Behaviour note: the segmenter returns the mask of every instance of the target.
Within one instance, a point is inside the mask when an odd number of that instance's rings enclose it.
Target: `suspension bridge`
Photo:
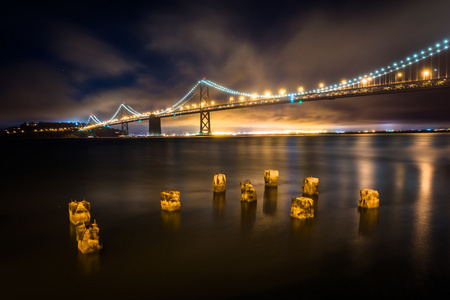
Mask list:
[[[123,133],[128,134],[128,124],[134,122],[149,121],[149,134],[156,136],[161,135],[161,119],[191,114],[200,114],[200,126],[199,135],[211,135],[211,112],[225,110],[263,106],[294,103],[301,103],[310,101],[329,100],[343,98],[408,92],[444,88],[450,87],[449,81],[448,40],[446,39],[441,42],[376,70],[327,86],[320,84],[318,88],[306,92],[302,87],[293,93],[288,93],[284,90],[280,90],[278,94],[272,96],[269,91],[262,94],[253,94],[230,89],[204,78],[196,83],[186,95],[169,108],[160,111],[140,113],[124,102],[119,107],[114,115],[109,120],[101,121],[94,115],[90,116],[86,125],[82,130],[91,130],[102,127],[121,125]],[[226,99],[212,100],[211,94],[212,90],[226,95]]]

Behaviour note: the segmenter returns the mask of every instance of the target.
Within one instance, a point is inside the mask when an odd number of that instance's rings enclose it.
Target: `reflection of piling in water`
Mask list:
[[[264,172],[264,176],[265,186],[277,186],[278,184],[278,179],[279,175],[278,170],[265,170]]]
[[[218,193],[221,192],[225,192],[226,188],[226,176],[223,174],[215,174],[213,180],[213,191]]]
[[[161,223],[163,230],[169,232],[174,232],[178,230],[180,226],[181,220],[181,211],[174,211],[170,212],[162,210],[161,213]]]
[[[378,223],[379,212],[379,208],[374,208],[358,207],[358,212],[359,210],[360,215],[359,234],[366,236],[372,235],[376,230]]]
[[[358,206],[361,207],[371,208],[375,208],[379,207],[379,195],[378,191],[371,189],[362,189],[364,190],[360,190],[360,199],[358,202]]]
[[[273,215],[276,213],[277,205],[277,198],[278,190],[277,186],[266,186],[264,192],[263,213],[266,215]]]
[[[173,190],[171,191],[165,191],[160,193],[161,204],[162,210],[169,211],[169,212],[181,210],[180,196],[180,192],[178,191]]]
[[[219,193],[214,192],[213,195],[213,208],[214,216],[217,217],[222,218],[224,214],[226,203],[226,193],[221,192]]]
[[[306,219],[291,218],[290,221],[291,233],[292,237],[296,238],[297,239],[299,238],[303,240],[304,238],[308,239],[312,237],[314,226],[314,218],[304,218]]]
[[[98,252],[87,255],[83,255],[80,251],[78,254],[78,262],[79,266],[83,273],[88,274],[90,274],[99,273],[100,269],[100,257]]]
[[[314,216],[314,202],[311,198],[303,197],[295,197],[297,198],[292,198],[291,205],[291,209],[290,216],[296,218],[300,219],[313,218]]]
[[[250,182],[250,180],[246,179],[243,184],[240,181],[241,192],[241,196],[240,200],[249,202],[258,200],[257,199],[257,197],[256,192],[253,186]]]
[[[249,233],[253,227],[255,223],[256,219],[256,214],[257,202],[255,201],[249,202],[245,201],[241,201],[241,232],[245,233]]]
[[[86,221],[90,221],[91,216],[90,215],[90,203],[85,200],[79,202],[75,200],[76,201],[71,201],[68,206],[69,206],[69,219],[72,224],[76,225],[80,225],[84,223]]]
[[[304,178],[304,180],[302,190],[302,195],[305,196],[318,195],[318,187],[319,179],[314,177],[310,177],[312,176]]]

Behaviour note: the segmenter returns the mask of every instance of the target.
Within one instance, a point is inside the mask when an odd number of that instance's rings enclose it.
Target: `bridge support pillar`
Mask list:
[[[210,112],[208,111],[206,112],[202,111],[200,117],[200,130],[199,134],[202,135],[211,135],[210,116]]]
[[[129,134],[128,123],[122,123],[122,130],[121,130],[124,134],[128,135]]]
[[[149,135],[156,136],[160,136],[162,132],[161,131],[161,119],[162,118],[151,115],[149,119]]]
[[[209,87],[203,83],[201,83],[199,87],[200,89],[200,111],[201,109],[200,116],[200,130],[199,135],[211,135],[210,113],[209,111],[204,111],[203,108],[205,108],[210,105],[209,104]]]

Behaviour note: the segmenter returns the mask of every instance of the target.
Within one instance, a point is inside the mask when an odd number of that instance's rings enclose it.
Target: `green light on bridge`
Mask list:
[[[302,101],[301,100],[297,103],[302,104]]]

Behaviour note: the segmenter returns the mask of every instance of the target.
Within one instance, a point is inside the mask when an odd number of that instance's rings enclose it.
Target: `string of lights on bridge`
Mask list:
[[[309,91],[308,93],[314,93],[324,91],[332,90],[345,87],[351,87],[356,84],[365,83],[371,80],[388,74],[411,65],[434,55],[442,51],[448,49],[448,39],[444,39],[442,43],[436,43],[434,47],[430,47],[426,50],[422,50],[409,56],[402,60],[398,63],[394,62],[386,67],[382,67],[367,74],[354,77],[353,79],[349,79],[348,81],[344,80],[340,83],[332,85],[325,87],[321,84],[320,88]],[[296,95],[302,94],[301,91],[300,93],[296,93]]]
[[[448,50],[448,39],[445,40],[427,48],[427,50],[422,50],[409,56],[398,62],[394,62],[387,66],[379,68],[371,72],[353,78],[348,80],[343,80],[342,82],[326,86],[322,83],[319,84],[319,88],[305,92],[301,86],[296,93],[286,93],[286,90],[280,90],[278,95],[272,95],[268,90],[263,94],[241,92],[239,91],[230,89],[204,78],[196,83],[182,98],[169,108],[151,113],[140,113],[135,110],[124,102],[119,107],[113,117],[107,121],[101,122],[93,113],[88,120],[88,124],[92,121],[98,125],[107,125],[112,122],[117,121],[117,117],[122,108],[131,113],[133,118],[138,118],[147,116],[150,114],[157,116],[179,110],[183,110],[183,106],[190,101],[197,92],[199,85],[203,84],[215,89],[232,95],[239,96],[241,100],[247,97],[256,100],[268,98],[283,98],[292,99],[304,95],[322,93],[341,89],[352,88],[361,84],[364,86],[370,84],[371,81],[398,71],[428,58],[445,50]],[[432,71],[424,70],[424,80],[427,76],[431,77]],[[193,108],[197,107],[194,103]],[[230,97],[231,101],[234,98]]]

